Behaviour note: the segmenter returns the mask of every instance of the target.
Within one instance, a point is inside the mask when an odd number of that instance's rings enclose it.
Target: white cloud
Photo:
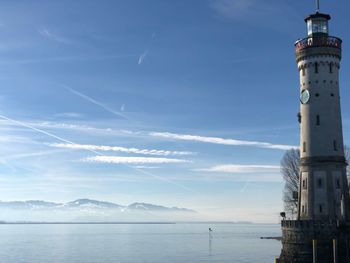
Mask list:
[[[145,51],[145,52],[140,55],[138,61],[138,65],[141,65],[146,57],[148,53],[148,50]]]
[[[215,173],[267,173],[280,173],[280,166],[272,165],[251,165],[231,164],[228,164],[224,165],[219,165],[207,168],[199,169],[194,169],[194,171],[214,172]]]
[[[104,146],[94,145],[76,144],[56,143],[52,143],[48,146],[59,148],[62,148],[80,150],[84,150],[105,151],[110,151],[128,153],[136,154],[151,155],[163,156],[176,155],[188,155],[192,154],[191,152],[177,151],[160,150],[156,150],[131,148],[122,147],[118,146]]]
[[[121,112],[124,112],[125,110],[125,104],[123,104],[120,109]]]
[[[186,163],[190,162],[187,160],[177,159],[163,158],[143,157],[131,157],[111,156],[95,156],[93,157],[89,157],[82,160],[82,161],[87,162],[109,163],[116,164],[158,164],[177,163]]]
[[[297,146],[274,144],[272,144],[267,142],[249,141],[232,139],[228,139],[216,137],[209,137],[193,135],[179,134],[164,132],[152,132],[148,134],[156,137],[160,137],[164,138],[177,140],[194,141],[207,143],[227,145],[240,146],[251,146],[255,147],[273,149],[284,150],[288,150],[293,148],[297,148]]]
[[[106,135],[135,137],[146,136],[143,132],[139,131],[135,131],[123,129],[115,129],[108,127],[101,127],[93,126],[82,124],[75,124],[64,122],[57,122],[36,120],[22,121],[15,121],[8,120],[0,116],[0,130],[13,130],[24,129],[25,125],[33,127],[42,129],[57,130],[67,130],[75,132],[86,133],[96,135]],[[109,125],[111,123],[105,123],[105,125]],[[3,140],[1,136],[0,141]],[[25,140],[28,141],[28,139]]]
[[[83,114],[74,112],[65,112],[61,113],[58,113],[54,115],[57,117],[62,117],[66,118],[64,117],[71,118],[79,118],[83,117]]]
[[[97,128],[85,125],[81,125],[64,123],[60,122],[42,121],[16,121],[16,122],[2,118],[4,120],[0,120],[1,127],[2,126],[24,126],[21,123],[35,127],[45,128],[52,129],[64,129],[82,131],[92,130],[101,131],[110,131],[110,129],[105,129]]]
[[[139,166],[134,166],[134,168],[139,169],[157,169],[161,168],[157,166],[152,166],[138,165]]]

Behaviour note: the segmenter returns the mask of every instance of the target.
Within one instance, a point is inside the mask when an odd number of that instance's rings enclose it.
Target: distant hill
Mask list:
[[[139,210],[152,211],[156,211],[177,212],[183,212],[196,213],[196,211],[189,209],[185,208],[171,207],[172,208],[157,205],[145,203],[134,203],[126,207],[131,210]]]
[[[77,199],[79,200],[72,201],[64,204],[63,206],[72,208],[75,207],[81,207],[100,208],[114,208],[119,209],[124,207],[121,205],[110,202],[100,201],[88,199]]]
[[[0,209],[28,210],[65,210],[69,209],[86,210],[99,210],[103,209],[114,210],[125,212],[129,211],[130,212],[136,211],[143,212],[171,212],[192,213],[196,213],[196,211],[187,208],[169,207],[146,203],[135,203],[125,206],[118,204],[110,202],[87,199],[78,199],[65,203],[58,203],[50,202],[39,200],[17,201],[12,201],[4,202],[0,201]]]

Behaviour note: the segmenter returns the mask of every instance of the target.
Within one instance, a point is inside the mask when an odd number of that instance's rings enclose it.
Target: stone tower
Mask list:
[[[300,79],[300,151],[301,155],[300,170],[300,178],[298,196],[298,220],[282,220],[282,239],[283,247],[280,262],[289,263],[298,262],[302,263],[315,262],[321,263],[340,262],[350,262],[350,242],[349,228],[350,224],[349,201],[349,189],[346,174],[346,168],[347,164],[344,155],[340,102],[339,87],[339,74],[341,55],[341,39],[329,35],[328,23],[331,17],[327,14],[317,12],[304,19],[307,25],[307,37],[296,42],[296,58]]]
[[[300,142],[301,164],[301,180],[299,192],[299,219],[320,220],[343,220],[348,219],[349,192],[346,175],[346,162],[344,156],[339,88],[339,74],[341,55],[341,39],[328,35],[328,22],[331,16],[324,14],[316,13],[306,18],[308,37],[296,42],[296,57],[300,78],[300,99],[301,127]]]

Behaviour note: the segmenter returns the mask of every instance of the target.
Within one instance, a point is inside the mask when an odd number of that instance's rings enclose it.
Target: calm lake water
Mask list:
[[[107,262],[158,263],[179,262],[183,263],[194,262],[246,262],[273,263],[274,258],[280,254],[281,242],[274,240],[261,240],[260,236],[277,236],[281,234],[279,225],[263,225],[253,224],[249,225],[229,224],[170,224],[168,225],[0,225],[0,262],[12,263],[31,262],[35,263],[48,262],[58,262],[62,263],[75,262],[83,263],[96,262],[109,263]],[[213,230],[212,234],[207,233],[210,226]]]

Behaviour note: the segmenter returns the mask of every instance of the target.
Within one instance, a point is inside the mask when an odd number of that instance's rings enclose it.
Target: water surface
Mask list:
[[[275,257],[279,255],[281,247],[281,242],[274,240],[261,240],[260,236],[279,236],[281,232],[279,225],[235,224],[178,224],[156,225],[117,225],[5,225],[0,225],[0,262],[15,263],[27,262],[34,263],[48,262],[79,263],[101,262],[105,263],[114,262],[140,263],[197,262],[247,262],[272,263]],[[212,233],[207,232],[209,227],[213,229]]]

